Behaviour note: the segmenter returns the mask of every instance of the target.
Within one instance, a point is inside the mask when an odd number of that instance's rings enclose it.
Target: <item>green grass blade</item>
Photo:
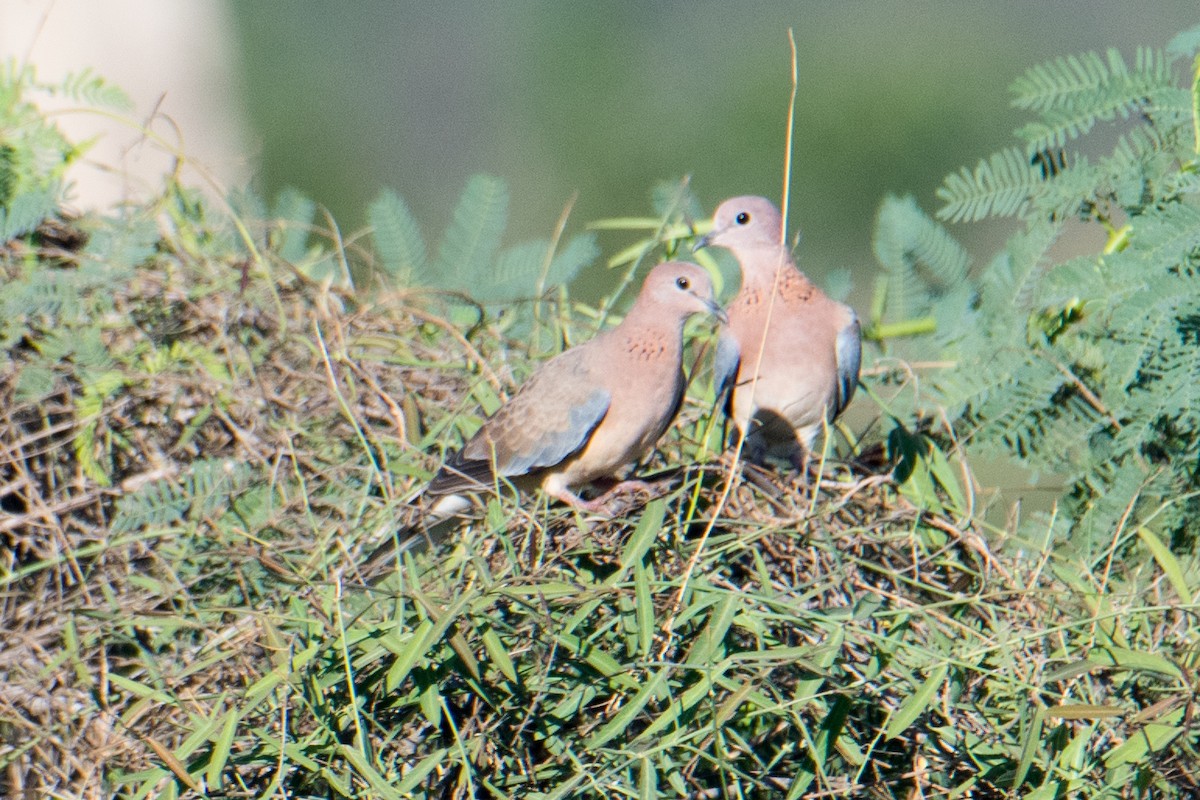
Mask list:
[[[496,632],[491,626],[482,627],[481,637],[485,650],[493,663],[506,678],[514,683],[518,681],[517,673],[513,662],[505,646]]]
[[[618,712],[586,741],[586,748],[596,749],[624,733],[628,727],[643,710],[648,702],[665,688],[668,674],[670,668],[661,668],[650,680],[643,684],[638,692],[620,708]]]
[[[238,711],[235,707],[226,714],[219,733],[213,744],[208,766],[205,773],[207,786],[211,788],[220,788],[222,784],[222,776],[230,755],[240,719]]]
[[[1107,647],[1101,649],[1093,650],[1089,655],[1089,659],[1097,663],[1127,669],[1145,671],[1161,674],[1182,681],[1182,674],[1179,667],[1161,655],[1115,647]]]
[[[945,682],[948,672],[948,665],[942,664],[932,668],[923,684],[901,704],[884,729],[885,739],[896,739],[923,713],[929,708],[934,698]]]
[[[1018,789],[1024,782],[1034,761],[1035,756],[1039,753],[1041,744],[1045,713],[1044,709],[1040,706],[1035,709],[1028,726],[1024,733],[1024,739],[1012,785],[1014,789]]]
[[[348,761],[355,771],[379,797],[389,800],[404,800],[407,790],[400,789],[400,783],[395,787],[367,761],[363,754],[357,748],[347,745],[342,745],[340,749],[343,757]],[[412,777],[412,771],[404,777],[406,781]]]
[[[658,778],[657,771],[652,760],[644,756],[641,760],[639,774],[639,796],[640,800],[655,800],[659,799]]]
[[[427,618],[405,639],[406,645],[398,654],[396,660],[387,671],[385,681],[385,691],[394,692],[405,680],[418,660],[428,655],[428,651],[435,638],[433,633],[434,623]]]
[[[1190,605],[1194,602],[1194,596],[1177,558],[1155,533],[1145,526],[1139,526],[1138,535],[1165,574],[1182,603]]]
[[[666,508],[664,500],[660,498],[652,501],[646,506],[633,533],[622,554],[620,568],[603,582],[605,586],[613,586],[625,580],[633,566],[640,563],[662,529]]]
[[[650,656],[656,629],[656,619],[654,609],[654,600],[650,585],[650,569],[643,563],[639,561],[634,565],[634,584],[636,633],[638,644],[637,651],[643,659]]]

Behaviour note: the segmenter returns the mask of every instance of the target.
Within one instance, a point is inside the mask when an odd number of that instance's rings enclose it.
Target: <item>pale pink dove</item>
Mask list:
[[[726,315],[716,303],[711,278],[701,266],[682,262],[665,262],[651,269],[635,302],[621,323],[547,361],[519,388],[515,395],[489,418],[459,451],[449,457],[424,490],[423,499],[431,500],[420,527],[426,529],[464,511],[471,504],[466,495],[492,491],[509,483],[521,490],[539,487],[552,497],[585,511],[605,513],[607,501],[617,492],[644,484],[634,481],[621,481],[593,501],[580,498],[575,489],[618,476],[648,452],[668,427],[682,403],[685,385],[682,367],[684,322],[694,313],[708,313],[727,323]],[[416,526],[398,531],[359,566],[361,575],[371,576],[398,551],[415,542]]]
[[[587,511],[601,511],[605,497],[585,502],[573,490],[592,482],[612,477],[634,464],[655,444],[673,419],[682,401],[685,383],[682,367],[684,321],[694,313],[708,313],[726,319],[714,300],[712,280],[704,269],[691,263],[669,262],[656,266],[647,277],[637,299],[620,324],[545,362],[436,474],[424,492],[432,498],[492,489],[500,478],[522,488],[538,485],[550,496]],[[624,487],[619,484],[606,495]]]
[[[746,459],[760,465],[767,454],[786,456],[798,470],[803,468],[820,431],[846,408],[858,384],[861,354],[860,321],[850,307],[828,297],[795,266],[786,247],[780,212],[763,197],[743,196],[724,201],[715,212],[712,231],[697,242],[696,249],[713,244],[730,249],[741,267],[742,279],[740,290],[727,309],[729,320],[720,333],[714,367],[714,381],[719,398],[727,392],[726,413],[746,436]]]

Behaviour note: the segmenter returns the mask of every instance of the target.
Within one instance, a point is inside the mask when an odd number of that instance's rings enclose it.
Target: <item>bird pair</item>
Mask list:
[[[653,267],[631,309],[620,324],[544,363],[435,475],[424,492],[434,502],[428,514],[435,519],[459,513],[469,504],[463,494],[488,490],[501,480],[522,489],[538,487],[554,498],[589,512],[602,512],[611,496],[638,483],[624,480],[593,500],[583,500],[575,489],[611,478],[637,462],[665,432],[683,401],[685,382],[682,367],[684,322],[694,313],[708,313],[723,322],[714,364],[716,392],[726,399],[726,413],[745,436],[746,459],[760,463],[768,454],[787,457],[800,467],[821,429],[844,409],[856,389],[860,359],[860,329],[854,310],[829,298],[795,267],[786,247],[781,215],[769,200],[751,196],[729,199],[716,210],[712,231],[695,244],[728,247],[741,266],[742,286],[726,312],[717,305],[709,273],[693,263],[667,262]]]

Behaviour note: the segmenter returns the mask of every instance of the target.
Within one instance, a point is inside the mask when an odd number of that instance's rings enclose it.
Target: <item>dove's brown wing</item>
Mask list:
[[[436,495],[490,488],[497,478],[514,478],[556,465],[583,448],[608,411],[611,395],[587,371],[588,349],[586,345],[565,352],[547,362],[521,387],[515,396],[488,419],[463,448],[448,459],[428,486],[428,493]]]

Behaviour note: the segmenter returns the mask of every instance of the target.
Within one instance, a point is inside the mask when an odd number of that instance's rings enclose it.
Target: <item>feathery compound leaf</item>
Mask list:
[[[1142,49],[1131,70],[1114,50],[1103,60],[1094,54],[1059,60],[1031,70],[1015,83],[1016,105],[1038,112],[1041,118],[1018,133],[1031,142],[1030,150],[1011,149],[949,177],[937,194],[946,204],[938,216],[962,221],[1020,212],[1027,224],[979,275],[968,315],[953,297],[934,306],[940,337],[956,314],[966,318],[958,337],[942,339],[957,366],[931,379],[932,391],[967,430],[972,446],[1017,457],[1035,469],[1052,471],[1067,483],[1064,505],[1074,537],[1111,547],[1111,530],[1125,518],[1151,513],[1164,530],[1185,531],[1197,505],[1187,494],[1200,448],[1199,377],[1195,348],[1200,342],[1200,205],[1195,202],[1193,94],[1175,85],[1169,59],[1158,51]],[[1026,160],[1026,152],[1051,150],[1117,116],[1134,120],[1110,154],[1091,163],[1078,155],[1043,174]],[[1109,242],[1098,252],[1055,265],[1050,248],[1070,217],[1102,222]]]
[[[1063,414],[1054,399],[1062,396],[1066,378],[1049,363],[1026,357],[1005,383],[996,385],[996,389],[972,400],[969,418],[975,427],[974,437],[980,445],[995,452],[1007,452],[1023,460],[1057,465],[1062,454],[1042,447],[1049,428]],[[980,370],[980,363],[973,367]]]
[[[600,249],[594,234],[585,233],[572,237],[554,256],[544,280],[545,287],[564,285],[571,282],[583,268],[595,262],[600,256]]]
[[[902,319],[924,312],[936,298],[943,296],[962,283],[967,273],[969,258],[964,248],[939,225],[921,211],[912,197],[887,197],[879,210],[875,229],[874,248],[878,260],[888,273],[888,305],[895,318]]]
[[[441,242],[435,272],[437,282],[441,285],[473,292],[491,280],[490,267],[506,225],[509,196],[506,184],[498,178],[482,174],[471,177],[460,199],[452,221]]]
[[[1040,271],[1038,266],[1057,234],[1059,227],[1043,222],[1014,235],[981,272],[977,281],[981,316],[998,329],[992,333],[998,335],[1012,327],[1014,305],[1019,309],[1016,313],[1021,314],[1033,305],[1029,299],[1038,289]]]
[[[1130,403],[1129,413],[1136,417],[1146,406],[1146,398],[1132,399],[1128,395],[1131,389],[1150,387],[1160,380],[1172,378],[1154,365],[1162,354],[1179,342],[1179,317],[1195,300],[1194,292],[1189,292],[1177,282],[1160,279],[1139,285],[1130,283],[1130,276],[1125,276],[1124,285],[1116,303],[1103,312],[1104,326],[1102,332],[1107,343],[1103,390],[1115,409]],[[1141,258],[1132,257],[1124,260],[1138,267],[1145,267]]]
[[[1032,164],[1025,151],[1015,148],[1008,148],[980,161],[972,172],[965,167],[947,177],[935,194],[945,205],[936,213],[939,219],[953,222],[978,221],[989,216],[1006,217],[1020,214],[1026,209],[1030,196],[1043,181],[1042,171]]]
[[[120,88],[109,83],[88,67],[80,71],[69,74],[58,89],[63,96],[89,106],[107,108],[118,111],[128,112],[133,110],[134,105],[128,95]]]
[[[1176,116],[1184,112],[1169,64],[1160,50],[1138,49],[1135,67],[1131,72],[1117,50],[1108,51],[1108,66],[1095,76],[1100,82],[1093,88],[1081,88],[1076,85],[1058,86],[1064,91],[1056,92],[1046,89],[1036,97],[1046,100],[1041,121],[1030,123],[1018,131],[1018,136],[1026,140],[1033,151],[1060,147],[1067,141],[1088,133],[1098,121],[1110,121],[1118,117],[1127,118],[1136,111],[1156,109],[1166,114]],[[1057,78],[1066,80],[1067,74],[1058,74]]]
[[[1200,25],[1177,34],[1169,43],[1166,49],[1167,56],[1172,62],[1182,58],[1190,58],[1200,50]]]
[[[503,250],[496,256],[492,279],[484,286],[476,287],[473,292],[476,299],[487,301],[504,301],[540,295],[546,288],[570,283],[583,267],[595,261],[600,255],[594,234],[587,233],[575,236],[551,258],[549,240],[536,240]]]
[[[1177,203],[1150,212],[1139,218],[1134,226],[1131,238],[1131,247],[1140,252],[1144,252],[1156,263],[1169,268],[1200,249],[1200,207],[1185,203]]]
[[[112,533],[126,533],[146,527],[160,527],[178,523],[182,521],[191,505],[191,500],[180,487],[167,480],[157,480],[140,487],[137,491],[126,494],[119,499],[111,527]]]
[[[294,188],[286,186],[277,196],[270,215],[277,230],[272,238],[277,252],[282,259],[293,264],[300,262],[305,256],[309,235],[316,209],[316,203]]]
[[[500,301],[532,296],[536,292],[536,287],[549,253],[550,246],[549,241],[543,239],[524,243],[501,251],[496,258],[492,280],[473,288],[472,294],[478,301]]]
[[[1027,110],[1042,111],[1059,107],[1069,107],[1079,96],[1099,91],[1110,78],[1110,71],[1098,53],[1091,52],[1058,58],[1050,62],[1032,67],[1010,85],[1010,91],[1015,95],[1012,102],[1015,107]],[[1124,71],[1124,64],[1117,51],[1109,51],[1110,62],[1114,57],[1120,62],[1120,69]]]
[[[425,243],[418,226],[409,209],[401,197],[389,189],[385,189],[368,208],[368,220],[373,229],[373,236],[380,263],[389,276],[403,283],[411,282],[423,276],[427,259]]]
[[[47,187],[18,194],[6,207],[0,207],[0,244],[7,242],[31,232],[57,209],[59,190],[57,184]]]
[[[1028,217],[1062,219],[1088,213],[1099,204],[1113,202],[1125,208],[1135,207],[1141,203],[1147,182],[1151,180],[1162,185],[1167,196],[1181,190],[1166,188],[1179,185],[1169,174],[1164,180],[1163,173],[1174,162],[1182,131],[1181,126],[1145,126],[1133,128],[1119,138],[1112,155],[1092,165],[1086,157],[1076,154],[1065,160],[1070,166],[1058,170],[1050,180],[1046,180],[1032,195]]]
[[[118,503],[112,526],[113,532],[128,532],[147,527],[164,526],[181,522],[190,514],[193,518],[213,514],[229,506],[236,495],[247,486],[254,471],[248,464],[234,462],[228,459],[203,459],[193,462],[189,471],[179,478],[166,478],[153,481],[122,497]]]

